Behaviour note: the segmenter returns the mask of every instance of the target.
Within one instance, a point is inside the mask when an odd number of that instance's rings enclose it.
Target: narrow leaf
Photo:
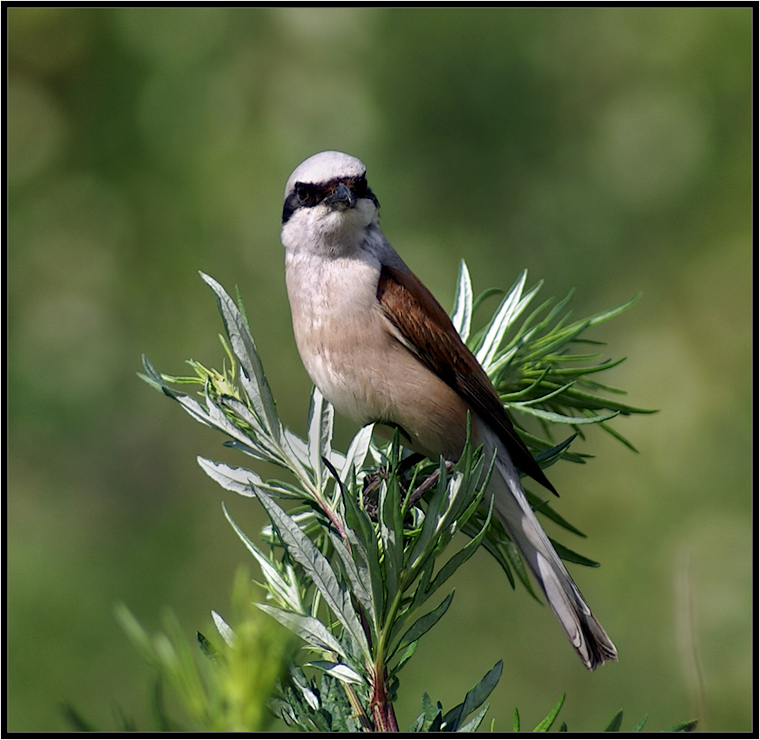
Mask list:
[[[366,565],[366,553],[361,551],[365,548],[357,541],[352,546],[352,552],[350,553],[341,539],[330,530],[329,535],[334,549],[342,564],[353,594],[365,609],[373,624],[375,623],[374,605],[369,588],[369,576]],[[352,557],[355,551],[358,562]]]
[[[321,704],[318,695],[313,691],[309,681],[300,668],[296,666],[291,666],[290,675],[291,682],[301,693],[308,706],[315,711],[321,708]],[[326,726],[324,729],[328,729]]]
[[[471,280],[468,269],[464,260],[460,260],[459,272],[452,316],[452,322],[455,328],[461,337],[462,341],[466,343],[470,333],[471,325],[473,296]]]
[[[588,319],[590,327],[591,326],[597,325],[624,312],[638,301],[643,296],[642,292],[637,292],[632,298],[616,307],[599,313],[592,316]]]
[[[384,555],[383,561],[385,578],[385,586],[388,594],[395,594],[399,586],[399,577],[402,568],[403,548],[403,524],[401,516],[401,499],[398,478],[395,474],[380,486],[378,505],[379,509],[378,518],[380,526],[380,532]],[[398,431],[394,431],[391,466],[393,470],[397,470],[398,458]]]
[[[491,497],[488,513],[483,525],[477,535],[470,540],[464,547],[448,560],[444,566],[437,573],[430,587],[426,590],[425,599],[430,596],[448,580],[454,572],[474,554],[480,545],[490,524],[493,507],[493,497]]]
[[[294,577],[290,583],[238,526],[232,519],[223,503],[223,513],[238,536],[259,564],[271,595],[282,605],[299,613],[303,611],[299,587]]]
[[[550,540],[558,554],[563,560],[588,567],[599,567],[600,563],[592,560],[573,551],[550,538]]]
[[[283,431],[284,442],[287,442],[287,447],[301,464],[307,468],[310,464],[309,449],[307,443],[300,437],[286,427]]]
[[[407,559],[407,567],[412,572],[423,566],[436,543],[436,537],[440,529],[441,511],[445,504],[447,489],[444,463],[441,459],[439,466],[439,479],[434,494],[428,501],[422,529],[417,538]]]
[[[349,473],[352,469],[357,470],[361,469],[366,459],[372,437],[373,425],[370,424],[363,427],[357,433],[352,440],[347,451],[344,466],[341,472],[341,480],[345,483],[350,479]]]
[[[208,475],[221,486],[226,489],[247,497],[255,497],[255,488],[261,488],[278,498],[304,500],[303,490],[289,483],[273,480],[264,481],[257,473],[245,468],[215,462],[198,455],[197,460],[199,464]]]
[[[648,718],[648,714],[642,717],[636,724],[632,729],[632,732],[641,732]]]
[[[564,528],[585,539],[585,534],[568,522],[549,505],[547,501],[540,498],[526,489],[525,492],[526,496],[534,511],[540,513]]]
[[[477,685],[468,691],[462,704],[449,711],[444,717],[443,724],[447,730],[452,731],[458,730],[462,722],[474,711],[483,704],[500,680],[503,668],[503,663],[500,659],[494,666],[481,680]]]
[[[356,555],[364,555],[366,559],[366,569],[368,573],[368,585],[371,591],[375,615],[384,614],[385,593],[383,583],[378,542],[375,529],[366,512],[359,504],[356,498],[347,487],[343,491],[343,501],[347,526],[352,535],[356,537],[363,549]]]
[[[257,353],[254,341],[238,308],[219,283],[201,271],[201,277],[215,293],[220,312],[233,350],[241,366],[241,382],[254,408],[262,423],[266,424],[269,431],[276,439],[279,435],[280,423],[276,411],[274,400]]]
[[[623,714],[623,710],[619,710],[607,726],[603,732],[619,732],[620,728],[622,724]]]
[[[252,481],[260,482],[259,476],[251,471],[244,468],[230,466],[223,463],[216,463],[199,456],[198,455],[197,460],[199,464],[210,477],[225,489],[235,492],[247,497],[254,497],[255,493],[252,486]]]
[[[212,610],[212,617],[218,632],[228,646],[233,647],[236,637],[235,632],[216,611]]]
[[[365,682],[361,675],[345,664],[328,661],[309,661],[306,665],[312,666],[336,678],[344,683],[349,683],[363,685]]]
[[[471,720],[461,726],[456,732],[470,733],[474,732],[478,729],[490,706],[490,704],[486,704]]]
[[[401,650],[411,643],[416,641],[436,624],[446,612],[454,596],[454,589],[447,596],[435,609],[416,620],[414,624],[409,628],[403,636],[394,652]]]
[[[217,664],[220,662],[222,656],[214,647],[212,643],[200,632],[196,632],[196,636],[201,652],[214,663]]]
[[[392,671],[392,675],[396,675],[401,669],[411,658],[414,654],[418,645],[418,641],[414,641],[408,645],[399,659]]]
[[[333,653],[346,658],[347,652],[333,634],[316,618],[282,609],[269,604],[254,602],[257,607],[274,618],[305,641],[315,650],[322,652]]]
[[[614,418],[620,412],[614,411],[589,417],[577,417],[560,414],[533,407],[531,403],[519,402],[514,403],[510,403],[509,407],[532,416],[554,423],[560,423],[576,425],[596,424]]]
[[[533,732],[548,732],[562,707],[565,699],[566,693],[565,695],[564,691],[558,702],[545,718],[534,728]]]
[[[314,583],[322,597],[337,618],[353,638],[367,661],[371,660],[369,647],[361,625],[348,595],[341,587],[329,562],[300,528],[276,502],[260,489],[257,495],[292,558],[300,564]]]
[[[695,730],[699,721],[695,719],[690,721],[679,723],[670,727],[665,730],[665,732],[691,732]]]
[[[527,270],[523,270],[518,278],[504,298],[491,321],[481,344],[476,353],[476,357],[483,367],[490,365],[509,326],[509,320],[518,303],[527,278]]]
[[[503,549],[512,568],[527,591],[540,603],[542,603],[535,591],[530,580],[526,567],[518,549],[511,540],[505,544]]]
[[[331,445],[334,415],[334,410],[332,406],[322,395],[318,388],[314,385],[310,403],[308,421],[308,443],[310,464],[316,475],[317,491],[323,491],[325,483],[323,456],[329,458],[332,449]]]

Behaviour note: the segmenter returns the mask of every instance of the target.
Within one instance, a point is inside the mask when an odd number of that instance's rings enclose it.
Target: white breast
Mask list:
[[[288,252],[286,259],[286,279],[296,342],[304,365],[313,382],[338,411],[359,424],[364,424],[382,417],[388,403],[388,389],[368,357],[386,354],[389,338],[382,323],[376,293],[381,264],[371,252],[362,250],[349,257],[326,257],[312,253]]]

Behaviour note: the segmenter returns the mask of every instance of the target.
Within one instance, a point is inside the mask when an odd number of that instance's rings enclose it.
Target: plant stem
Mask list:
[[[352,708],[361,725],[363,732],[372,732],[373,730],[372,724],[367,716],[361,703],[355,691],[351,685],[344,683],[342,684]]]
[[[380,670],[375,672],[373,684],[373,692],[370,701],[376,732],[399,732],[398,726],[392,702],[389,701],[386,688],[385,673],[384,667],[380,667]]]

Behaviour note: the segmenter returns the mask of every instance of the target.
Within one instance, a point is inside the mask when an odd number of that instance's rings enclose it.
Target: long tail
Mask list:
[[[588,669],[593,670],[606,661],[618,661],[616,648],[594,616],[541,526],[525,496],[518,474],[507,452],[490,429],[481,428],[487,459],[497,450],[496,464],[486,493],[494,497],[494,510],[540,585],[553,611],[571,643]]]

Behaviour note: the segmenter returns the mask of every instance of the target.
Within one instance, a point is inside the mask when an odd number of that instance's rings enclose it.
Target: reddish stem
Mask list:
[[[376,673],[373,688],[373,693],[370,700],[370,704],[376,732],[394,732],[398,734],[399,730],[392,702],[390,702],[387,693],[385,679],[385,672],[383,669],[382,674]]]

